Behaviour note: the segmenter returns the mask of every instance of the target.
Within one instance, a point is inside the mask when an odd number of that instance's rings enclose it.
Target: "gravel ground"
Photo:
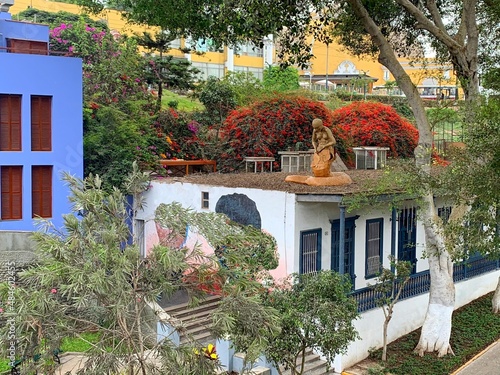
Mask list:
[[[299,175],[312,176],[312,172],[296,173],[275,172],[247,173],[198,173],[189,175],[182,177],[173,177],[159,178],[158,180],[167,183],[180,181],[215,186],[236,187],[255,188],[265,190],[274,190],[300,194],[331,194],[346,195],[369,190],[371,186],[374,186],[377,180],[382,174],[382,170],[349,170],[345,172],[352,178],[353,183],[349,185],[337,186],[310,186],[297,183],[285,182],[285,177],[289,175]]]

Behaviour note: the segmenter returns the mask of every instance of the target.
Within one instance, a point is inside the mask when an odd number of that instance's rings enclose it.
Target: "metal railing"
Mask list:
[[[462,262],[454,264],[453,278],[454,282],[462,281],[474,277],[496,270],[500,268],[500,261],[487,259],[482,257],[475,257],[475,258]],[[405,286],[399,299],[402,300],[414,297],[428,292],[430,288],[430,274],[428,270],[410,276],[410,279]],[[359,289],[351,293],[357,302],[359,313],[373,309],[377,307],[377,301],[381,296],[380,292],[376,292],[371,286],[366,288]]]

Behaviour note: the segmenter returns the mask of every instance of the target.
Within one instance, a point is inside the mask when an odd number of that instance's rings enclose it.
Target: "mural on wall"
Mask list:
[[[258,229],[261,229],[261,217],[254,201],[243,194],[239,194],[235,193],[235,194],[221,196],[216,205],[215,212],[226,214],[231,220],[243,225],[251,225]]]

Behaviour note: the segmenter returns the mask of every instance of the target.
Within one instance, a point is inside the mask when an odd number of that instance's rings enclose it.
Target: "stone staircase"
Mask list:
[[[187,302],[167,307],[164,309],[167,314],[181,321],[184,329],[179,334],[181,344],[194,341],[201,345],[204,345],[210,343],[215,343],[210,331],[211,314],[217,307],[220,300],[220,296],[209,296],[196,307],[189,307]]]
[[[306,355],[304,359],[305,363],[303,375],[319,375],[334,374],[338,374],[331,368],[328,369],[326,361],[322,360],[319,355],[314,353],[311,349],[306,350]],[[281,370],[283,375],[291,375],[291,369],[286,370],[282,366]],[[296,368],[300,369],[300,365]]]
[[[181,344],[194,341],[201,345],[207,345],[209,342],[215,344],[215,340],[210,333],[210,324],[212,311],[217,308],[220,298],[219,296],[210,296],[195,307],[189,307],[187,301],[163,308],[166,313],[182,322],[183,329],[179,334]],[[306,351],[304,375],[317,375],[336,374],[333,369],[327,369],[325,361],[321,360],[320,356],[312,352],[312,350]],[[291,375],[291,370],[282,368],[282,375]]]

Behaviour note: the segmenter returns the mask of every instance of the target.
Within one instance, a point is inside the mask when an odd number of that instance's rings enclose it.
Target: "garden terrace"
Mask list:
[[[192,174],[184,177],[164,178],[160,178],[159,181],[172,182],[182,181],[187,182],[206,185],[240,188],[253,188],[257,189],[283,191],[298,194],[316,194],[349,195],[364,192],[366,193],[370,186],[374,187],[376,183],[383,175],[383,170],[349,170],[345,172],[350,176],[353,181],[351,185],[333,186],[310,186],[302,184],[288,182],[284,181],[287,175],[311,175],[310,172],[289,173],[285,172],[261,173],[229,173],[225,174],[219,173],[197,174]]]

